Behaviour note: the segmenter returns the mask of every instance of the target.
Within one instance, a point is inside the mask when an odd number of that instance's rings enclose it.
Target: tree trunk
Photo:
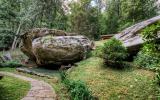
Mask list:
[[[17,30],[16,35],[14,38],[14,41],[13,41],[11,50],[14,50],[16,48],[17,42],[17,35],[19,34],[21,27],[22,24],[21,21]]]

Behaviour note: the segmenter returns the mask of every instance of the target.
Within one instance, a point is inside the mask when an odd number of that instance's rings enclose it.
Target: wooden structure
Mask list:
[[[107,35],[102,35],[100,36],[101,40],[104,40],[112,38],[115,34],[109,34]]]

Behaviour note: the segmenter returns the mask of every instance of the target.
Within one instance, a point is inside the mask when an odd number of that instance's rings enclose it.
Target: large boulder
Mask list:
[[[155,17],[154,17],[150,19],[144,21],[136,24],[126,29],[119,33],[114,36],[115,38],[120,40],[122,41],[124,46],[127,47],[130,53],[134,53],[138,52],[141,46],[144,42],[140,34],[139,34],[141,30],[148,26],[157,22],[160,21],[160,15]]]
[[[35,29],[31,30],[22,35],[22,43],[21,50],[31,59],[29,60],[35,61],[37,65],[41,66],[42,65],[53,64],[60,65],[69,63],[73,63],[77,61],[81,60],[85,58],[87,52],[91,50],[93,46],[93,44],[87,37],[79,35],[73,36],[69,36],[71,35],[67,33],[59,30],[45,29]],[[39,31],[34,31],[37,30]]]

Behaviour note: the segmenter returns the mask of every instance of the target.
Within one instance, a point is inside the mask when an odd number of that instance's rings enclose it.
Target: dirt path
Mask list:
[[[0,74],[1,74],[14,77],[30,82],[31,86],[31,88],[26,96],[27,97],[25,97],[21,100],[56,100],[56,94],[52,87],[52,86],[47,83],[43,81],[41,81],[27,77],[11,73],[7,72],[0,72]]]

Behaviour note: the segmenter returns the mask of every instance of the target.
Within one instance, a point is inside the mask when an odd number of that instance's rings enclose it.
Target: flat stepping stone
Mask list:
[[[30,82],[31,86],[31,88],[28,93],[22,100],[57,100],[56,97],[57,97],[55,92],[52,87],[52,86],[47,83],[43,81],[41,81],[27,77],[11,73],[7,72],[0,72],[0,74],[14,77]]]

